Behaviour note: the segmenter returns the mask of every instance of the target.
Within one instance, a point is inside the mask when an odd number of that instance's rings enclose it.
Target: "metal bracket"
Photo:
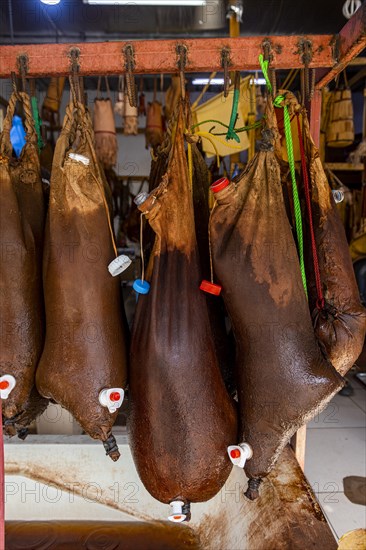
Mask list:
[[[123,49],[123,53],[125,61],[125,68],[126,72],[132,72],[135,68],[135,64],[134,49],[132,45],[131,44],[127,44]]]
[[[80,49],[75,47],[69,50],[68,56],[70,60],[70,74],[69,81],[73,96],[73,100],[82,103],[82,97],[81,93],[79,75],[78,75],[80,67],[79,61],[80,57]]]
[[[302,98],[310,101],[312,97],[314,92],[315,82],[315,70],[308,68],[312,60],[313,56],[312,41],[306,38],[304,38],[299,41],[299,52],[301,55],[301,59],[305,69],[302,69],[301,78]]]
[[[125,62],[126,78],[126,84],[127,92],[129,103],[131,107],[137,107],[137,90],[135,80],[133,73],[136,65],[135,62],[134,48],[131,44],[127,44],[123,49],[123,54]]]
[[[330,45],[332,49],[334,64],[338,63],[340,58],[340,36],[339,34],[335,34],[332,39],[330,43]]]
[[[22,84],[22,91],[25,92],[26,90],[26,76],[29,70],[29,59],[27,54],[22,54],[17,57],[17,66],[20,76]]]
[[[188,56],[188,49],[186,45],[181,43],[176,45],[176,53],[178,57],[177,61],[177,65],[179,70],[181,87],[181,96],[184,100],[185,96],[185,80],[184,71],[187,64]]]
[[[306,38],[304,38],[299,41],[299,52],[301,55],[301,60],[305,67],[309,67],[310,64],[312,60],[313,55],[312,46],[312,41]]]
[[[229,66],[231,65],[230,52],[231,52],[230,47],[224,47],[221,51],[221,65],[223,69],[224,73],[224,97],[226,98],[228,95],[230,83]]]
[[[262,47],[264,60],[268,60],[269,61],[269,65],[273,60],[273,56],[272,52],[273,50],[271,41],[269,39],[265,39],[262,43]]]
[[[187,59],[188,49],[186,45],[184,44],[177,44],[176,47],[176,53],[178,57],[177,64],[179,71],[184,71],[185,68],[187,63]]]
[[[268,60],[269,64],[268,69],[269,78],[271,82],[272,86],[272,96],[275,97],[277,93],[277,85],[275,69],[271,67],[271,64],[273,60],[273,48],[272,43],[269,39],[265,39],[262,43],[262,47],[264,60]]]
[[[80,56],[80,49],[78,48],[71,48],[68,56],[70,60],[70,66],[71,64],[70,71],[74,73],[79,71],[80,66],[79,62]]]

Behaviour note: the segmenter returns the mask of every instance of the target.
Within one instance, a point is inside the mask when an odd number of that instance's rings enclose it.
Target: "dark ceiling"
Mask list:
[[[226,17],[226,2],[219,0],[209,0],[206,7],[193,8],[189,7],[139,7],[133,4],[126,6],[91,6],[83,4],[82,0],[62,0],[58,6],[46,6],[38,0],[0,0],[0,44],[11,44],[11,28],[9,20],[9,5],[12,5],[13,17],[14,44],[57,41],[63,42],[111,40],[129,38],[144,38],[190,36],[220,36],[228,34],[228,21]],[[332,34],[338,32],[347,21],[342,14],[343,0],[243,0],[244,6],[241,35],[290,34]]]
[[[176,7],[139,7],[133,4],[126,6],[92,6],[83,4],[82,0],[61,0],[57,6],[48,6],[37,0],[0,0],[0,44],[11,44],[12,40],[9,19],[9,4],[12,9],[13,17],[13,44],[34,43],[100,41],[110,40],[189,37],[227,36],[229,32],[229,23],[226,17],[228,3],[224,0],[207,0],[206,8]],[[241,35],[300,34],[336,34],[347,22],[342,13],[343,0],[243,0],[244,7],[242,23],[240,27]],[[365,82],[366,70],[360,66],[348,66],[347,73],[351,81],[353,90],[362,90]],[[144,89],[152,89],[154,84],[153,78],[144,77]],[[97,79],[87,78],[85,84],[88,89],[96,88]],[[277,71],[278,83],[285,81],[288,71]],[[47,79],[38,80],[40,88],[47,88]],[[299,86],[298,76],[293,85],[296,90]],[[168,85],[169,79],[165,79],[164,88]],[[117,88],[117,80],[112,82]]]

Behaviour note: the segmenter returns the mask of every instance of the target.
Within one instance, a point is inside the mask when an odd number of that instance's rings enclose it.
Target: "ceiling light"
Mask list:
[[[266,81],[265,78],[255,78],[254,81],[255,84],[258,85],[266,85]]]
[[[207,85],[209,81],[209,79],[207,78],[194,78],[192,82],[193,85]],[[210,80],[210,85],[223,85],[224,83],[224,79],[222,78],[214,78]]]
[[[196,78],[192,80],[192,85],[198,85],[196,86],[203,85],[207,85],[209,81],[209,78]],[[224,84],[224,79],[222,78],[214,78],[210,80],[210,85],[214,85],[215,86]],[[263,78],[255,78],[253,82],[257,85],[265,85],[267,81]]]
[[[55,5],[59,4],[61,0],[40,0],[43,4],[50,5]]]
[[[91,5],[102,5],[106,6],[111,5],[135,6],[201,6],[205,6],[208,0],[83,0],[83,3]]]

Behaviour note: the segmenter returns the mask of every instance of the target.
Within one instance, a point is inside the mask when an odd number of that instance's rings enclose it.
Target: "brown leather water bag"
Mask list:
[[[122,304],[118,277],[111,277],[107,267],[115,256],[112,233],[106,196],[106,184],[95,155],[90,117],[81,103],[70,103],[67,109],[62,130],[56,145],[52,170],[49,208],[46,225],[43,270],[46,313],[46,335],[45,346],[37,373],[37,386],[41,394],[59,403],[71,413],[91,437],[102,440],[108,454],[114,460],[118,460],[119,454],[111,429],[118,414],[99,402],[100,392],[105,389],[124,388],[126,381],[126,349],[122,318]],[[81,156],[72,159],[74,153]]]
[[[307,212],[305,228],[305,264],[307,279],[310,309],[313,319],[315,333],[334,367],[343,375],[351,368],[361,353],[365,341],[366,323],[366,312],[361,303],[345,231],[315,145],[311,137],[307,117],[303,116],[303,139],[308,170],[312,213],[315,241],[319,267],[320,279],[324,303],[318,299],[309,225],[309,213]]]
[[[284,206],[279,166],[273,151],[273,145],[277,130],[274,118],[272,103],[268,98],[267,123],[261,148],[235,183],[231,183],[216,194],[217,203],[211,214],[210,231],[214,269],[218,280],[223,286],[222,294],[231,319],[237,346],[237,379],[240,416],[239,443],[246,442],[252,447],[253,455],[245,464],[245,472],[250,479],[246,495],[252,499],[257,497],[260,480],[270,472],[283,448],[295,432],[325,406],[330,399],[343,385],[343,379],[323,357],[315,338],[301,277],[297,252]]]
[[[2,400],[4,430],[9,435],[14,435],[17,431],[22,439],[26,434],[26,428],[46,407],[48,402],[39,395],[35,389],[35,371],[42,351],[44,335],[44,310],[42,290],[42,256],[44,221],[45,214],[36,134],[32,117],[29,95],[23,93],[13,93],[10,99],[2,133],[0,137],[0,205],[1,209],[0,222],[1,255],[0,270],[0,307],[1,329],[0,352],[0,376],[9,375],[14,376],[16,384],[6,399]],[[17,101],[23,105],[26,130],[26,143],[18,159],[12,157],[12,146],[10,140],[10,131]]]
[[[167,171],[161,183],[139,207],[148,220],[156,235],[154,247],[149,261],[147,277],[151,284],[150,293],[139,296],[132,334],[130,383],[131,407],[129,422],[131,448],[137,469],[143,483],[153,497],[165,503],[180,499],[185,503],[188,517],[189,502],[205,501],[213,497],[224,484],[232,468],[227,452],[227,445],[237,437],[236,416],[233,405],[226,391],[220,372],[213,342],[205,296],[199,289],[201,278],[195,233],[192,195],[190,190],[183,134],[185,126],[183,108],[181,104]]]

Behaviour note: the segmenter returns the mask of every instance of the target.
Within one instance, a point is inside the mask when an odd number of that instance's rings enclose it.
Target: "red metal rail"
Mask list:
[[[169,73],[177,72],[177,57],[176,48],[177,44],[185,44],[188,50],[185,72],[209,72],[221,70],[221,50],[225,47],[230,48],[230,70],[255,70],[259,68],[258,56],[263,50],[263,41],[267,40],[271,43],[272,66],[279,69],[299,68],[303,66],[302,61],[301,43],[305,38],[311,41],[313,53],[311,67],[332,67],[335,62],[333,55],[334,36],[330,35],[309,35],[305,36],[274,36],[270,37],[256,36],[233,38],[214,38],[183,40],[158,40],[69,44],[52,44],[0,46],[0,78],[9,77],[12,71],[18,72],[17,63],[18,56],[24,54],[28,56],[29,63],[27,77],[66,76],[70,69],[69,51],[77,47],[80,51],[80,75],[98,75],[122,74],[125,66],[123,50],[128,43],[133,45],[136,66],[134,72],[138,74]]]
[[[335,36],[335,41],[334,43],[337,62],[328,73],[317,82],[317,88],[321,88],[325,86],[343,70],[351,60],[359,54],[366,46],[366,1],[362,5],[358,10],[342,29],[339,34]]]

